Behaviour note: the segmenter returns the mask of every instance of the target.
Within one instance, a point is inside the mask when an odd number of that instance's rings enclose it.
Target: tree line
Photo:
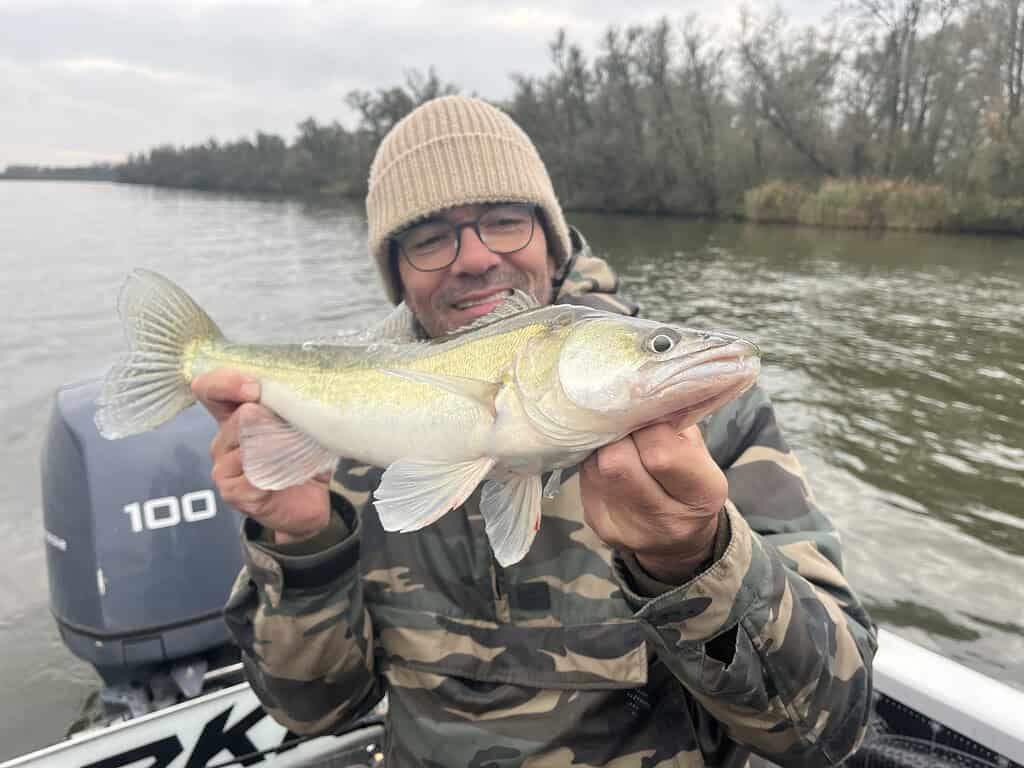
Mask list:
[[[550,45],[553,68],[545,77],[518,77],[509,110],[536,140],[568,207],[715,214],[749,213],[749,192],[780,180],[804,189],[836,188],[838,180],[895,181],[901,189],[942,187],[958,198],[1024,198],[1024,121],[1021,116],[1024,81],[1024,0],[856,0],[837,6],[825,26],[794,29],[781,12],[760,16],[744,11],[733,39],[723,40],[694,16],[674,24],[664,19],[651,25],[607,30],[592,61],[561,32]]]
[[[850,187],[864,200],[925,190],[917,204],[923,211],[942,193],[946,205],[962,210],[964,200],[999,202],[1024,198],[1024,0],[844,0],[819,27],[795,28],[781,12],[760,15],[744,10],[734,33],[724,37],[695,17],[607,29],[592,57],[562,29],[549,44],[550,70],[540,77],[513,73],[514,93],[503,106],[532,137],[547,165],[564,206],[571,209],[742,216],[809,203],[805,195],[827,188],[834,198]],[[272,135],[179,148],[166,145],[136,156],[114,169],[118,181],[258,193],[364,196],[370,162],[381,138],[402,117],[422,102],[459,89],[430,72],[410,72],[402,86],[350,93],[345,100],[359,118],[354,128],[305,119],[292,143]]]
[[[107,163],[101,163],[84,166],[76,166],[58,167],[26,165],[8,165],[0,175],[0,179],[21,180],[63,180],[86,181],[116,181],[116,173],[114,165]]]

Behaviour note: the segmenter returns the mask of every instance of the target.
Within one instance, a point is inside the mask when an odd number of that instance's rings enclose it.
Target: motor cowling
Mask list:
[[[190,408],[165,425],[146,433],[112,441],[101,438],[93,421],[101,381],[92,379],[63,386],[56,393],[42,457],[42,491],[51,607],[65,645],[77,656],[93,665],[108,685],[146,679],[147,673],[181,659],[199,657],[231,643],[222,616],[223,606],[241,566],[240,515],[220,498],[210,478],[209,445],[217,426],[204,408]]]

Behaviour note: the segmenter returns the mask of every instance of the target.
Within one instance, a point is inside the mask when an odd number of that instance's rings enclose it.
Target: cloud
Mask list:
[[[104,57],[81,57],[77,58],[60,59],[44,62],[43,66],[65,71],[73,75],[85,75],[94,74],[120,76],[125,76],[163,83],[170,83],[186,81],[195,79],[186,73],[164,70],[158,70],[150,67],[137,65]]]
[[[44,0],[0,0],[0,104],[4,105],[4,129],[0,134],[0,166],[17,163],[59,164],[74,156],[115,160],[162,143],[193,144],[214,137],[227,141],[262,130],[291,137],[298,122],[311,115],[319,121],[352,120],[343,99],[352,88],[372,89],[402,83],[407,70],[435,67],[441,79],[458,84],[465,92],[500,99],[511,95],[510,73],[542,74],[550,70],[548,45],[559,26],[592,57],[604,30],[611,24],[645,23],[664,15],[678,20],[695,11],[709,24],[724,25],[737,17],[739,0],[723,0],[710,11],[698,2],[649,2],[625,16],[621,0],[570,0],[560,3],[454,0],[448,2],[352,0],[193,0],[187,3],[98,0],[55,3]],[[803,0],[788,0],[796,20],[818,5]]]

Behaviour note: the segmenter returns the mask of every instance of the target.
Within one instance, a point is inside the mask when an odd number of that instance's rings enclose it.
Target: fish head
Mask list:
[[[579,319],[565,334],[558,359],[557,372],[561,389],[575,407],[594,415],[624,432],[662,421],[670,421],[683,429],[753,386],[760,370],[760,352],[755,344],[732,334],[692,329],[645,320],[601,313]]]

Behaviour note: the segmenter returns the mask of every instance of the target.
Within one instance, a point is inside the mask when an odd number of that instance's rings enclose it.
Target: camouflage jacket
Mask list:
[[[683,586],[662,585],[645,575],[632,557],[611,551],[583,522],[577,474],[566,472],[559,496],[544,502],[542,528],[525,560],[504,570],[493,560],[476,498],[415,534],[386,533],[369,501],[382,470],[343,462],[332,484],[332,521],[327,530],[308,542],[276,547],[251,519],[244,527],[245,565],[229,600],[225,617],[242,650],[249,681],[270,713],[296,733],[326,733],[369,710],[388,693],[388,766],[671,766],[743,765],[749,749],[785,766],[827,765],[842,761],[860,742],[871,707],[871,662],[876,645],[874,627],[842,574],[838,536],[816,505],[796,459],[784,442],[767,396],[758,386],[702,424],[709,449],[728,477],[730,491],[714,562]],[[614,295],[616,279],[604,262],[582,252],[558,299],[632,313],[636,309]]]

